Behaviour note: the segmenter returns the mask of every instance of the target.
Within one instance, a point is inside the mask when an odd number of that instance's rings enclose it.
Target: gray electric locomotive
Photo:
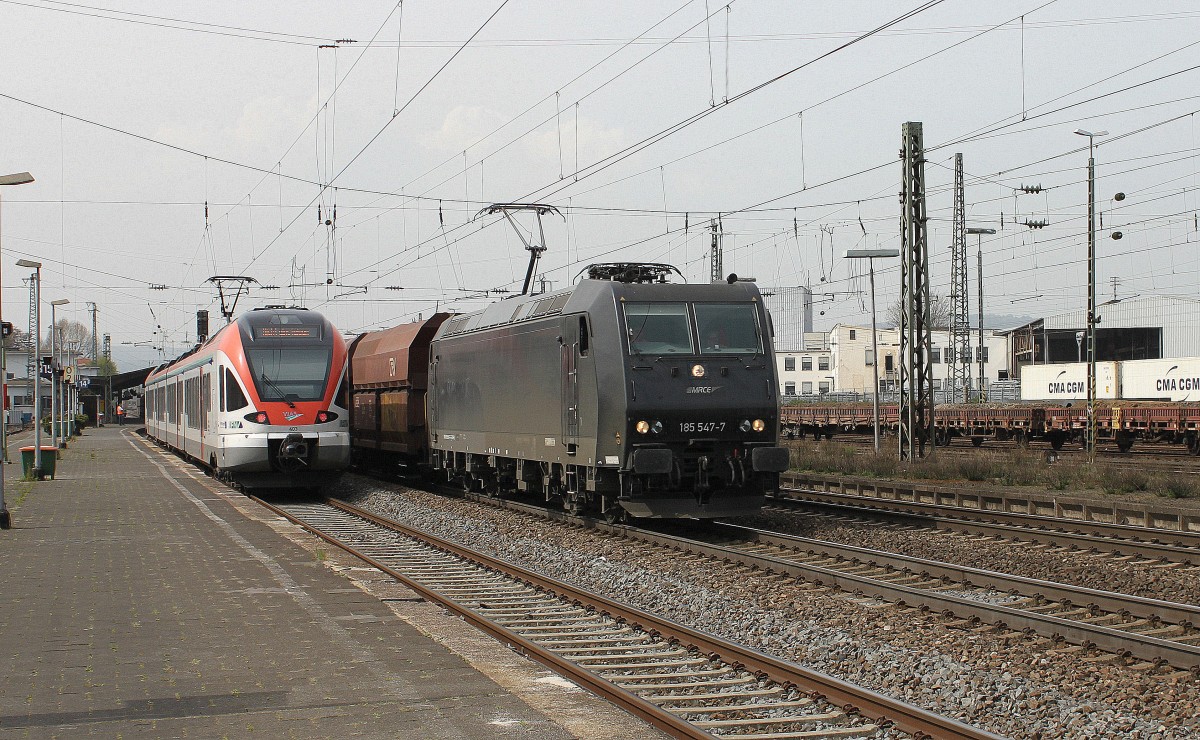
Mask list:
[[[431,463],[468,488],[496,494],[519,491],[561,500],[568,511],[598,510],[608,517],[718,517],[756,512],[788,466],[788,450],[777,446],[779,426],[777,384],[769,318],[756,285],[745,282],[694,285],[666,283],[667,265],[592,265],[588,278],[565,290],[507,300],[445,322],[431,344],[427,402]]]

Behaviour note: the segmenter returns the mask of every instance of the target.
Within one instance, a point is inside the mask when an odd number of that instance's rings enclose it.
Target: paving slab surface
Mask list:
[[[469,628],[398,584],[319,541],[138,437],[132,428],[108,426],[72,440],[59,461],[55,481],[21,482],[19,459],[6,467],[6,491],[15,526],[0,535],[0,737],[293,737],[482,738],[658,737],[657,733]]]

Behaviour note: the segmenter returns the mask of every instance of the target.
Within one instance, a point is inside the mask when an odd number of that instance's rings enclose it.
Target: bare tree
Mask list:
[[[70,352],[90,356],[92,348],[92,335],[89,328],[82,323],[65,319],[57,320],[55,325],[57,336],[57,340],[63,342],[62,347]],[[43,341],[43,348],[51,347],[49,334]]]
[[[951,315],[951,309],[949,300],[941,295],[930,294],[930,303],[931,329],[945,330],[949,328]],[[898,300],[889,307],[885,318],[892,326],[899,327],[903,311],[902,303]]]
[[[9,337],[5,338],[4,345],[8,350],[26,350],[30,349],[32,343],[28,333],[14,326],[12,333]]]

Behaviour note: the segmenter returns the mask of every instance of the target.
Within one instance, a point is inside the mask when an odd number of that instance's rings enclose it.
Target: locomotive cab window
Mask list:
[[[626,329],[629,340],[630,353],[638,354],[687,354],[694,353],[686,304],[680,303],[626,303],[625,308]]]
[[[578,343],[580,355],[585,357],[589,355],[590,339],[587,320],[586,316],[581,315],[578,320],[579,322],[579,338]]]
[[[755,306],[747,303],[731,304],[706,304],[698,303],[694,305],[697,327],[703,354],[759,354],[762,349]]]

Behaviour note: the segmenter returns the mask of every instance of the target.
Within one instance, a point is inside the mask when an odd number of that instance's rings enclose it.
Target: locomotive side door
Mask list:
[[[579,429],[579,398],[578,375],[579,330],[580,317],[571,316],[563,319],[561,327],[560,353],[562,428],[562,437],[567,447],[568,454],[573,455],[577,449]]]

